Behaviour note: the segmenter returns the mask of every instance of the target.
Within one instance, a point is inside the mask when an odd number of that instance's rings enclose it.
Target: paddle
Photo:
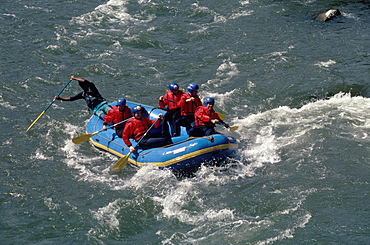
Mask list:
[[[226,115],[222,114],[223,113],[216,112],[222,121],[224,121],[226,119]],[[164,98],[166,100],[174,103],[178,103],[178,102],[168,99]]]
[[[26,131],[29,131],[32,127],[42,116],[55,101],[56,99],[54,98],[49,104],[41,113],[32,123],[27,129]],[[59,97],[64,90],[69,84],[72,80],[69,80],[61,90],[56,96],[57,97]]]
[[[79,144],[84,142],[91,138],[93,136],[105,130],[100,130],[98,131],[97,131],[93,133],[86,134],[80,135],[76,137],[73,138],[72,141],[74,144]],[[132,118],[128,118],[128,119],[122,121],[111,126],[110,126],[106,128],[111,128],[116,126],[127,121]]]
[[[127,155],[119,159],[116,163],[112,168],[112,170],[118,172],[122,170],[127,164],[129,157],[131,154],[131,150]],[[143,139],[144,139],[147,134],[152,128],[160,118],[158,118],[149,128],[138,142],[137,143],[137,147]]]
[[[231,127],[226,125],[226,124],[222,122],[218,122],[218,124],[222,125],[229,129],[229,131],[233,132],[239,128],[239,126],[231,126]]]

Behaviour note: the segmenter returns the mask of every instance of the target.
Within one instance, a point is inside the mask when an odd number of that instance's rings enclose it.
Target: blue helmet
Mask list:
[[[190,93],[191,93],[195,90],[199,89],[199,86],[195,83],[189,83],[187,88],[189,92]]]
[[[126,99],[123,98],[119,98],[117,101],[117,105],[121,105],[125,106],[126,104]]]
[[[179,89],[179,87],[177,83],[173,82],[171,82],[168,87],[170,89],[168,90],[174,91]]]
[[[208,97],[204,99],[203,104],[205,106],[207,106],[208,103],[214,103],[215,102],[214,98],[210,97]]]
[[[135,116],[135,113],[139,111],[142,111],[143,108],[140,106],[134,106],[133,108],[132,106],[131,112],[132,110],[132,115]]]

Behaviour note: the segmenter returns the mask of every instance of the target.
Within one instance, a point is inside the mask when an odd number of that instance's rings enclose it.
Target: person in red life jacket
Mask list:
[[[230,126],[229,125],[225,123],[220,119],[219,115],[215,112],[213,108],[215,100],[211,97],[208,97],[204,99],[203,106],[198,106],[195,112],[195,127],[191,129],[191,133],[190,131],[188,135],[200,137],[203,135],[194,135],[196,131],[196,133],[201,132],[204,136],[208,136],[214,134],[218,134],[218,132],[216,132],[214,128],[215,128],[216,124],[221,124],[228,128]]]
[[[124,120],[128,119],[133,116],[132,115],[131,109],[126,105],[126,99],[122,98],[119,98],[116,105],[110,110],[106,116],[105,116],[102,130],[105,131],[107,130],[107,125],[109,125],[120,123],[119,125],[115,126],[114,128],[116,132],[116,135],[121,138],[125,124]]]
[[[136,151],[131,142],[129,139],[131,138],[138,142],[148,130],[155,121],[148,118],[142,116],[142,106],[134,106],[131,110],[134,118],[128,120],[123,131],[122,138],[125,144],[130,148],[130,152]],[[172,143],[171,137],[167,137],[151,135],[149,132],[136,148],[147,149],[164,146]],[[161,123],[163,116],[162,114],[159,114],[159,120],[155,123],[154,127],[158,127]]]
[[[83,92],[71,97],[59,97],[55,96],[54,99],[58,100],[67,101],[74,101],[80,99],[84,99],[89,109],[93,111],[93,113],[101,119],[103,120],[106,115],[111,108],[107,103],[106,101],[99,92],[95,85],[87,80],[82,78],[77,78],[73,76],[71,76],[71,80],[75,80],[79,82],[79,86],[83,89]]]
[[[179,127],[183,126],[187,128],[188,133],[189,131],[194,125],[191,124],[193,123],[195,119],[194,115],[195,111],[198,106],[202,106],[202,103],[198,95],[198,91],[199,87],[196,83],[190,83],[187,88],[189,93],[184,93],[181,98],[179,105],[181,109],[180,113],[181,117],[176,120],[175,123],[175,129],[174,136],[180,136],[181,132],[181,128]]]
[[[179,90],[179,87],[177,83],[173,82],[171,82],[168,87],[169,89],[164,96],[160,96],[158,102],[159,106],[162,108],[167,110],[167,112],[164,117],[162,127],[162,132],[163,136],[166,132],[169,132],[168,126],[168,122],[171,128],[171,132],[174,133],[174,126],[175,122],[180,116],[180,110],[179,103],[181,99],[181,96],[184,94],[182,90]]]

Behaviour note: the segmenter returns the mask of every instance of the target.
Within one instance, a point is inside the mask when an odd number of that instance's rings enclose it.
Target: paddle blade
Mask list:
[[[218,115],[223,122],[226,118],[226,115],[221,113],[217,112]]]
[[[229,128],[229,131],[233,132],[239,128],[239,126],[233,126]]]
[[[112,168],[113,171],[118,172],[120,171],[127,165],[129,157],[131,153],[131,152],[129,153],[125,156],[118,160],[114,166]]]
[[[34,124],[40,119],[45,112],[45,110],[41,112],[41,113],[33,122],[27,129],[26,132],[30,130],[28,129],[31,129]]]
[[[76,137],[75,136],[72,140],[72,142],[75,144],[79,144],[84,142],[88,140],[94,135],[100,132],[98,131],[96,131],[96,132],[88,134],[80,135]]]

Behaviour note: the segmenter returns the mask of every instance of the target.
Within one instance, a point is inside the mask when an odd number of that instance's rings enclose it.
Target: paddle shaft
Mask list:
[[[223,125],[224,127],[229,128],[231,127],[227,125],[223,122],[219,122],[221,121],[217,122],[217,124]]]
[[[41,117],[49,108],[55,101],[56,99],[54,98],[49,104],[41,113],[33,122],[27,129],[26,131],[27,131],[32,128],[32,127]],[[56,96],[57,97],[59,97],[64,90],[69,84],[72,80],[69,80],[64,86],[61,90]]]
[[[148,133],[150,131],[160,118],[157,118],[155,121],[149,128],[142,137],[143,138],[139,138],[141,139],[137,142],[137,147],[140,143]]]
[[[107,127],[107,129],[110,128],[117,126],[120,124],[121,124],[127,121],[132,118],[134,117],[130,117],[130,118],[124,120],[113,125]],[[99,132],[103,131],[104,130],[100,130]]]
[[[93,136],[105,130],[100,130],[98,131],[97,131],[93,133],[86,134],[80,135],[76,137],[75,136],[72,140],[73,143],[78,144],[79,144],[86,141],[92,137]],[[112,125],[107,128],[111,128],[116,126],[127,121],[132,118],[129,118],[113,125]]]

